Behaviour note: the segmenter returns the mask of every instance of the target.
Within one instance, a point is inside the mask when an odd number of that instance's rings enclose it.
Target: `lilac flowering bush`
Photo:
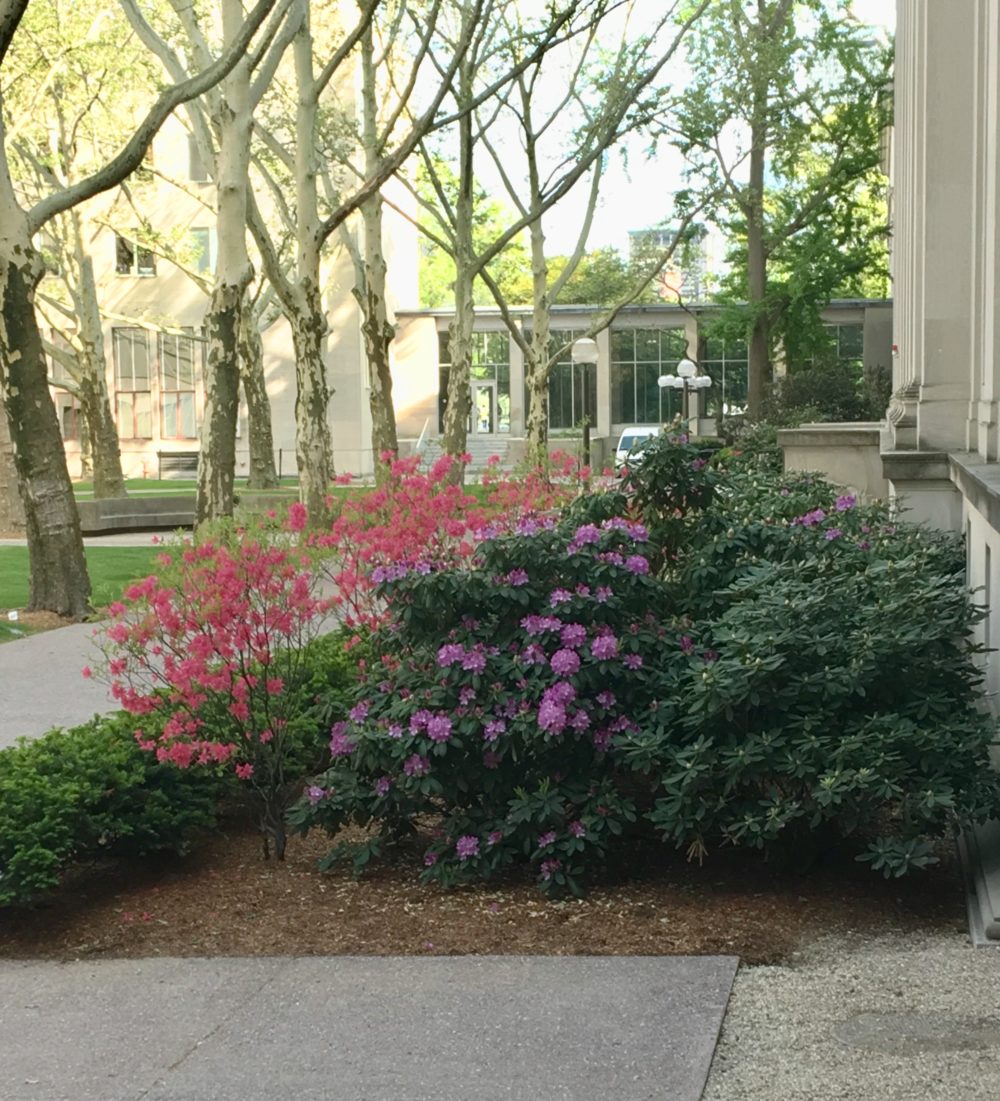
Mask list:
[[[329,860],[352,854],[359,868],[388,843],[416,836],[424,879],[447,885],[527,864],[545,892],[575,891],[610,855],[627,860],[630,842],[639,830],[697,856],[723,843],[788,855],[800,864],[825,846],[845,847],[889,876],[932,863],[934,838],[1000,813],[1000,785],[987,757],[996,726],[983,712],[970,630],[978,615],[964,588],[960,542],[894,520],[880,504],[865,504],[812,476],[774,474],[704,455],[679,436],[666,438],[641,466],[679,480],[673,488],[627,477],[619,491],[582,497],[557,519],[528,519],[481,533],[477,551],[461,568],[395,570],[381,584],[390,619],[371,639],[372,659],[349,717],[331,729],[331,768],[313,780],[293,814],[293,825],[337,833],[348,822],[371,828],[369,842],[334,847]]]
[[[375,839],[361,847],[335,849],[331,860],[350,852],[361,866],[389,840],[412,832],[415,823],[434,823],[434,836],[422,855],[425,878],[444,884],[490,875],[513,862],[529,864],[545,891],[579,891],[587,870],[604,860],[610,844],[636,820],[635,783],[625,782],[616,762],[615,740],[635,728],[635,715],[652,705],[657,651],[676,640],[664,622],[663,587],[650,574],[645,526],[617,515],[594,519],[592,509],[559,522],[526,520],[512,532],[485,539],[471,568],[394,577],[383,584],[393,620],[373,641],[378,658],[367,671],[361,700],[330,736],[334,765],[314,783],[293,816],[299,829],[320,824],[335,834],[348,820],[379,827]]]

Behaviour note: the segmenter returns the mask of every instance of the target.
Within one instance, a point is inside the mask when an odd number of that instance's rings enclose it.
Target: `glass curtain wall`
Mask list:
[[[687,355],[687,339],[683,328],[612,329],[611,331],[611,365],[612,422],[616,424],[664,424],[682,411],[682,395],[679,391],[659,387],[657,380],[663,374],[675,373],[678,362]]]

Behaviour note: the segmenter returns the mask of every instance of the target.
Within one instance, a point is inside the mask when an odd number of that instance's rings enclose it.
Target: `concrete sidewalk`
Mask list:
[[[82,669],[100,656],[93,642],[94,623],[82,623],[42,632],[0,645],[0,748],[10,745],[20,736],[37,736],[56,726],[72,726],[86,721],[95,714],[118,710],[118,705],[111,697],[107,685],[83,677]]]
[[[535,957],[375,958],[343,957],[282,959],[161,959],[64,964],[0,962],[0,1096],[8,1101],[423,1101],[699,1101],[738,962],[733,957]]]

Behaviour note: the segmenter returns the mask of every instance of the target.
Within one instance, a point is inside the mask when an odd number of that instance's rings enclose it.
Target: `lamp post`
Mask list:
[[[661,388],[681,389],[683,393],[683,402],[682,406],[683,416],[686,421],[691,422],[689,392],[709,388],[712,384],[711,378],[706,375],[699,375],[697,364],[685,357],[677,365],[676,374],[669,374],[660,376],[657,381]]]
[[[596,365],[599,358],[599,350],[596,341],[587,337],[577,339],[573,342],[570,349],[572,364],[582,366],[583,387],[582,404],[582,434],[581,457],[582,465],[586,467],[590,466],[590,423],[588,366],[592,364]]]

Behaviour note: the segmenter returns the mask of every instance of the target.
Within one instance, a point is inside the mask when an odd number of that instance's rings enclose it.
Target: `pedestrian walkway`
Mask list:
[[[700,1101],[737,963],[733,957],[554,957],[344,958],[154,959],[63,964],[0,962],[0,1097],[12,1101],[435,1101]]]
[[[94,624],[82,623],[42,632],[0,645],[0,748],[13,744],[19,736],[38,736],[55,726],[69,727],[86,721],[96,714],[116,710],[118,706],[111,696],[108,686],[83,676],[82,669],[100,657],[93,643]]]

